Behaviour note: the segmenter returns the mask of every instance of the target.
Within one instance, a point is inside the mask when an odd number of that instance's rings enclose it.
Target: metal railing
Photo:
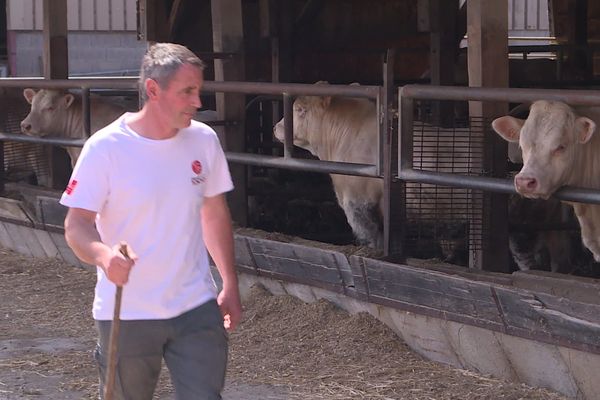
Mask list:
[[[528,102],[540,99],[563,101],[573,105],[583,105],[587,106],[600,104],[600,91],[576,90],[452,87],[453,86],[407,85],[398,89],[400,143],[405,142],[409,136],[412,137],[412,113],[414,100],[456,100]],[[329,95],[368,98],[376,101],[380,120],[387,118],[390,111],[381,107],[382,86],[287,84],[252,82],[226,82],[206,81],[202,90],[209,92],[274,95],[282,95],[289,105],[293,97],[300,95]],[[232,162],[250,165],[382,178],[381,160],[375,165],[304,159],[295,159],[289,156],[281,157],[254,154],[226,152],[227,158]],[[396,179],[440,185],[478,189],[506,193],[516,193],[511,181],[499,178],[467,176],[412,169],[411,155],[402,153],[402,146],[398,147],[398,173]],[[128,89],[137,88],[138,77],[108,77],[106,78],[77,78],[48,81],[42,78],[0,78],[0,87],[22,87],[67,89],[78,88],[84,91],[94,88],[117,89]],[[600,204],[600,191],[582,188],[565,187],[556,192],[555,197],[561,200]],[[72,140],[56,138],[42,138],[0,133],[0,141],[7,140],[53,145],[83,147],[84,139]],[[286,128],[286,139],[291,139],[291,107],[284,107],[284,118],[290,121]],[[89,119],[89,100],[83,102],[83,112]],[[286,140],[284,145],[289,148],[292,140]]]
[[[413,109],[415,100],[434,100],[487,101],[518,102],[525,103],[543,99],[554,101],[562,101],[577,106],[585,106],[600,105],[600,91],[535,89],[493,88],[412,85],[407,85],[400,88],[398,92],[399,104],[399,130],[401,137],[398,150],[398,179],[409,181],[456,187],[466,188],[505,193],[517,193],[511,180],[498,178],[469,176],[435,172],[413,169],[412,160],[412,152],[409,144],[412,140]],[[555,192],[554,197],[560,200],[600,204],[600,191],[566,186]]]
[[[290,149],[293,145],[291,126],[292,120],[291,106],[294,96],[303,95],[321,96],[328,95],[368,98],[379,102],[381,90],[379,86],[289,84],[285,84],[254,82],[227,82],[205,81],[203,87],[203,92],[214,92],[271,95],[282,95],[284,100],[288,105],[284,111],[284,116],[287,122],[285,146],[285,157],[278,157],[254,154],[226,152],[227,159],[232,162],[250,165],[342,174],[371,177],[380,177],[380,167],[381,161],[376,165],[349,163],[292,158]],[[83,93],[82,100],[82,111],[84,119],[84,128],[86,136],[90,135],[89,89],[137,89],[138,77],[105,77],[101,78],[77,78],[54,80],[49,81],[42,78],[10,78],[0,79],[0,87],[21,87],[67,89],[81,89]],[[33,137],[0,132],[0,141],[7,140],[32,143],[65,146],[82,147],[86,140],[79,139],[64,139],[52,137]],[[216,125],[222,125],[222,121],[216,121]]]

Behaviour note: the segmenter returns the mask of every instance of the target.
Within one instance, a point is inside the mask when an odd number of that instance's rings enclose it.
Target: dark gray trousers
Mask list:
[[[157,383],[163,358],[169,370],[177,400],[220,400],[224,384],[228,347],[228,337],[223,325],[223,320],[216,301],[212,300],[175,318],[164,320],[124,320],[120,322],[114,396],[114,400],[151,400]],[[96,321],[99,339],[95,354],[99,366],[100,380],[100,399],[103,395],[108,361],[109,340],[112,321]]]

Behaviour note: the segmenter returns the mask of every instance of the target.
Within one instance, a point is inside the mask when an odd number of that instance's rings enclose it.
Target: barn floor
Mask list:
[[[273,296],[260,288],[253,288],[244,299],[245,318],[239,329],[231,335],[231,348],[227,387],[224,393],[224,400],[345,399],[566,399],[558,394],[451,368],[425,360],[411,351],[397,336],[380,322],[364,314],[352,316],[324,301],[306,304],[291,296]],[[73,267],[59,260],[29,258],[4,249],[0,249],[0,390],[0,400],[27,399],[95,399],[97,388],[96,369],[90,353],[95,342],[90,310],[95,277],[92,271]],[[161,376],[156,398],[173,399],[167,373]]]

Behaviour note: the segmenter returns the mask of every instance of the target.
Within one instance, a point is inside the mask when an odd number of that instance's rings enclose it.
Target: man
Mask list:
[[[228,346],[226,330],[233,330],[240,320],[242,312],[234,263],[231,220],[224,194],[233,188],[226,161],[215,132],[205,124],[191,120],[201,104],[199,95],[203,81],[203,62],[186,48],[176,44],[160,43],[151,47],[143,59],[140,76],[140,94],[145,103],[139,112],[125,114],[90,138],[86,143],[61,200],[69,209],[65,222],[65,234],[68,244],[82,261],[98,266],[93,313],[99,335],[96,357],[100,367],[102,394],[106,371],[108,348],[116,285],[123,287],[115,392],[115,399],[151,399],[164,357],[178,399],[220,399],[224,381]],[[209,268],[207,248],[222,278],[223,287],[218,296]],[[135,252],[129,260],[119,252],[119,241],[126,241]]]

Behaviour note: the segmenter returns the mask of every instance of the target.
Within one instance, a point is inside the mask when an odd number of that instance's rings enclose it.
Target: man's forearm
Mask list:
[[[203,211],[203,232],[205,245],[217,267],[223,281],[224,289],[231,287],[237,289],[237,276],[235,270],[233,236],[231,220],[229,210],[224,200],[224,196],[219,198],[211,198]]]
[[[101,260],[113,251],[102,242],[98,233],[94,226],[71,219],[67,219],[65,223],[65,237],[68,245],[79,259],[84,262],[92,265],[96,265],[103,267]]]
[[[205,238],[205,242],[208,250],[222,278],[224,287],[228,286],[237,287],[237,276],[235,271],[234,262],[233,238],[231,225],[227,220],[213,224],[206,224],[210,232]]]

